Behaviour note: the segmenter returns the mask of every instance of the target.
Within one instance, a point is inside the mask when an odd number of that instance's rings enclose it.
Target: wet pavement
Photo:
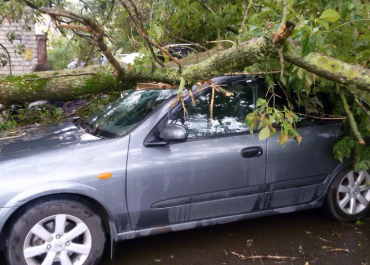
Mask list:
[[[111,262],[107,254],[101,264],[106,265],[157,265],[178,264],[185,265],[210,264],[214,265],[235,264],[296,264],[307,265],[311,264],[360,265],[370,265],[370,216],[359,223],[349,224],[344,224],[326,218],[320,210],[305,211],[243,221],[227,224],[140,238],[121,242],[116,247],[114,258]],[[277,259],[265,258],[257,258],[253,260],[252,256],[277,256]],[[0,256],[0,264],[4,264],[3,255]],[[284,255],[293,259],[283,259]]]
[[[320,264],[370,265],[370,217],[357,224],[344,224],[325,218],[320,210],[312,210],[238,222],[160,235],[141,238],[122,242],[117,245],[113,261],[111,261],[106,257],[102,264],[107,265],[138,265],[155,264],[159,265],[170,264],[260,264]],[[254,259],[250,256],[276,256],[281,257],[276,259],[266,258]],[[292,260],[282,258],[283,256],[292,258]]]

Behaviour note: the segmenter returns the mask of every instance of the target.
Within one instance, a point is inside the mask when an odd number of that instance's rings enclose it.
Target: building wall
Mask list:
[[[12,74],[17,74],[28,73],[33,72],[33,70],[37,64],[37,41],[35,31],[35,25],[27,25],[31,27],[31,31],[26,31],[22,26],[22,22],[18,23],[14,22],[10,23],[5,18],[0,28],[0,43],[5,46],[10,54],[12,67]],[[8,31],[13,31],[16,35],[18,40],[16,40],[17,44],[15,45],[23,44],[25,49],[25,53],[20,55],[14,53],[14,49],[15,43],[11,44],[8,40],[6,36]],[[4,67],[0,66],[0,74],[10,74],[9,63]],[[0,52],[4,52],[0,46]]]

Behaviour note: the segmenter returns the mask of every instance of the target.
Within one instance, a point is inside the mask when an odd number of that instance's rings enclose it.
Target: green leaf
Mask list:
[[[272,127],[270,129],[270,137],[274,135],[276,133],[276,129]]]
[[[253,123],[254,118],[254,114],[252,113],[251,113],[247,115],[245,119],[246,126],[247,124],[248,126],[251,125],[252,121]]]
[[[279,134],[279,140],[278,145],[280,145],[285,144],[288,140],[289,139],[287,134],[283,131],[282,130]]]
[[[290,112],[286,112],[285,114],[285,118],[291,123],[293,123],[294,120],[293,117]]]
[[[259,140],[263,140],[269,137],[271,132],[270,131],[269,126],[264,127],[260,132],[259,135]]]
[[[256,103],[256,107],[261,107],[259,106],[264,107],[266,104],[266,100],[261,98],[258,98],[257,102]]]
[[[317,22],[319,25],[323,26],[326,31],[329,31],[330,27],[329,29],[329,24],[326,20],[320,19],[318,19]]]
[[[297,75],[302,81],[303,77],[303,70],[304,69],[300,68],[299,69],[297,72]]]
[[[307,36],[307,37],[303,39],[302,44],[302,56],[306,56],[307,55],[312,51],[313,51],[314,47],[315,47],[315,43],[312,37],[311,39],[311,36]]]
[[[322,13],[322,14],[319,19],[322,19],[327,21],[328,22],[333,22],[337,21],[340,17],[340,14],[336,11],[332,9],[328,9],[326,10]]]

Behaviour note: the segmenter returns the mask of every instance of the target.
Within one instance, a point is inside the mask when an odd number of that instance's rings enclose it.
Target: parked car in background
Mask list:
[[[250,133],[244,121],[246,114],[255,110],[256,99],[266,94],[266,85],[262,80],[246,76],[217,77],[213,80],[235,94],[229,98],[216,93],[213,111],[213,124],[210,123],[209,111],[211,88],[193,89],[197,104],[192,105],[186,89],[183,93],[188,115],[184,116],[181,104],[171,106],[176,96],[176,90],[147,90],[127,92],[124,97],[107,105],[105,109],[85,121],[81,120],[45,127],[22,137],[0,141],[0,224],[2,244],[8,264],[46,265],[57,264],[98,264],[106,243],[162,233],[231,222],[239,220],[297,211],[325,206],[326,212],[342,222],[358,220],[369,212],[370,188],[366,183],[370,182],[369,173],[354,170],[350,162],[341,163],[333,159],[332,146],[343,134],[339,123],[313,119],[303,116],[297,123],[297,129],[303,140],[299,147],[295,141],[289,141],[283,148],[277,145],[279,140],[277,135],[261,141]]]
[[[80,58],[76,58],[74,59],[68,63],[67,68],[69,69],[73,69],[80,68],[84,67],[88,65],[88,63],[79,59]],[[107,58],[102,54],[101,56],[100,54],[100,58],[94,58],[92,59],[92,63],[96,65],[104,65],[108,64]]]
[[[162,47],[165,49],[174,57],[177,59],[181,59],[187,56],[192,53],[197,53],[202,50],[201,46],[200,45],[190,44],[172,44]],[[157,56],[160,60],[165,61],[165,58],[162,52],[160,51],[157,52],[158,56]]]
[[[120,61],[126,64],[132,64],[133,66],[135,58],[139,57],[141,55],[137,52],[133,52],[135,53],[124,54],[120,54],[119,53]]]

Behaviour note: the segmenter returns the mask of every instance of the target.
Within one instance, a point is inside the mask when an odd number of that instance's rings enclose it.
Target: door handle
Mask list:
[[[263,148],[260,146],[254,146],[256,147],[251,147],[245,148],[241,150],[241,155],[243,158],[247,158],[258,157],[262,155],[263,153]]]

